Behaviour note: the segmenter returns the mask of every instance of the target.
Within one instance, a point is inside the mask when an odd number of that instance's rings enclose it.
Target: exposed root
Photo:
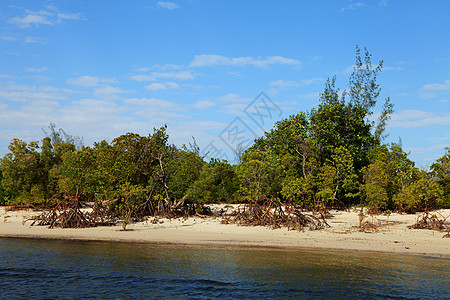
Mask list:
[[[416,229],[428,229],[443,230],[448,229],[450,230],[449,226],[445,224],[446,220],[449,216],[445,217],[440,214],[436,212],[433,214],[431,214],[427,211],[418,217],[418,218],[416,223],[410,226],[409,227],[409,228]]]
[[[283,206],[278,202],[271,200],[269,200],[260,205],[256,202],[251,204],[243,209],[239,209],[234,217],[230,217],[222,220],[222,224],[236,223],[245,226],[268,226],[274,229],[283,227],[288,227],[289,230],[304,230],[305,226],[311,230],[318,230],[326,227],[330,227],[326,221],[324,214],[320,213],[314,214],[306,214],[294,206]]]
[[[63,228],[80,228],[93,227],[99,225],[111,225],[114,223],[109,210],[100,204],[95,205],[91,212],[83,212],[81,209],[81,203],[80,199],[81,195],[77,190],[77,194],[63,193],[58,194],[48,201],[50,203],[54,203],[50,209],[31,219],[33,221],[31,225],[46,226],[50,228],[58,227]]]
[[[378,226],[369,221],[363,221],[365,222],[361,222],[360,227],[359,225],[360,231],[364,232],[369,231],[373,231],[377,229],[378,227]]]

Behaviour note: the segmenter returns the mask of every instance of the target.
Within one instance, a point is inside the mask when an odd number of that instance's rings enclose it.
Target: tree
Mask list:
[[[203,166],[198,179],[192,184],[187,193],[190,200],[201,207],[205,204],[220,202],[233,202],[236,196],[236,192],[238,191],[238,182],[235,168],[226,161],[217,159],[212,159],[209,163]]]
[[[421,178],[415,181],[408,186],[401,190],[394,198],[394,199],[401,209],[408,212],[426,211],[444,206],[444,192],[441,186],[430,178],[428,174],[424,170],[421,173]]]
[[[148,199],[152,198],[156,185],[160,184],[161,187],[165,195],[165,200],[166,204],[169,209],[173,209],[173,201],[168,183],[172,170],[172,165],[170,162],[177,157],[178,153],[177,148],[173,145],[168,143],[168,136],[166,132],[168,126],[166,125],[158,129],[154,128],[154,132],[149,137],[145,145],[144,145],[142,154],[139,160],[145,173],[146,174],[151,177],[153,186]],[[177,202],[175,206],[179,205]]]
[[[236,167],[240,182],[240,195],[248,202],[257,202],[268,199],[277,199],[281,190],[281,182],[285,175],[282,160],[284,158],[274,154],[270,148],[266,147],[264,150],[249,148],[242,156],[242,163]]]
[[[37,142],[30,142],[29,144],[19,139],[13,139],[8,148],[11,151],[5,155],[1,160],[2,181],[2,185],[5,190],[12,195],[13,199],[12,201],[20,204],[27,203],[42,203],[45,199],[45,192],[39,164],[39,154],[38,150],[39,146]]]
[[[444,193],[443,197],[444,203],[444,207],[450,207],[450,147],[447,147],[445,152],[448,152],[438,159],[436,161],[431,167],[431,173],[433,180],[437,182],[441,187]]]
[[[170,175],[168,180],[168,184],[170,187],[171,193],[173,198],[179,200],[188,197],[186,195],[189,189],[199,177],[204,163],[200,157],[196,153],[183,151],[184,150],[178,150],[178,154],[174,159],[170,161],[170,170],[173,170]]]

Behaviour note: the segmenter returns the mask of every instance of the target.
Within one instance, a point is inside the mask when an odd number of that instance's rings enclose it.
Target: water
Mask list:
[[[416,256],[330,251],[286,250],[251,248],[175,246],[144,244],[106,243],[10,239],[0,239],[0,299],[24,298],[31,299],[105,298],[122,299],[139,299],[157,298],[172,299],[188,298],[193,299],[218,297],[222,298],[283,299],[290,298],[387,299],[450,299],[450,259]]]

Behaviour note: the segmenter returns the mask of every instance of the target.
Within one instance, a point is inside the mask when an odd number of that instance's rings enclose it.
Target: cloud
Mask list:
[[[82,19],[82,15],[79,13],[58,13],[57,15],[57,19],[60,20],[78,20]]]
[[[46,44],[48,40],[44,38],[39,37],[27,36],[24,41],[26,43],[33,43]]]
[[[428,112],[419,110],[405,110],[393,114],[389,122],[389,126],[392,127],[410,128],[419,127],[423,127],[435,125],[450,125],[450,113],[437,114],[432,112]]]
[[[17,37],[7,36],[0,36],[0,40],[9,41],[15,41],[19,39]]]
[[[152,81],[156,81],[161,78],[166,79],[183,80],[187,80],[194,79],[195,77],[191,72],[187,71],[173,71],[169,72],[152,72],[149,74],[137,74],[130,76],[130,79],[136,81],[141,82]]]
[[[179,106],[177,103],[166,100],[154,98],[129,98],[123,101],[128,105],[143,106],[145,106],[151,108],[156,111],[169,110],[176,110]]]
[[[422,90],[429,91],[441,91],[450,90],[450,80],[446,80],[443,84],[437,83],[427,84],[422,87]]]
[[[27,14],[26,16],[20,17],[17,16],[8,20],[8,23],[17,25],[18,26],[24,28],[30,27],[32,25],[42,25],[40,24],[47,25],[53,25],[53,21],[52,23],[46,16],[34,14]]]
[[[140,82],[151,81],[155,81],[157,80],[154,76],[146,74],[136,74],[138,75],[134,75],[130,76],[130,79],[136,81]]]
[[[298,67],[301,66],[301,62],[297,60],[283,57],[281,56],[272,56],[264,58],[254,58],[249,56],[245,57],[237,57],[231,58],[219,55],[195,55],[193,60],[189,66],[194,68],[199,67],[207,67],[224,65],[239,66],[244,66],[267,67],[273,64],[280,64],[296,66]]]
[[[166,64],[162,65],[158,64],[155,64],[150,68],[162,71],[173,70],[179,70],[183,68],[183,66],[182,65],[170,64]]]
[[[152,72],[151,75],[158,79],[159,78],[175,79],[184,80],[194,79],[195,77],[192,73],[188,71],[184,71],[176,72],[172,71],[174,72]]]
[[[163,84],[159,83],[153,83],[151,84],[146,86],[145,88],[150,91],[152,91],[165,90],[166,88],[167,87]]]
[[[420,88],[419,93],[420,97],[425,99],[429,99],[435,97],[444,93],[450,90],[450,80],[445,80],[444,83],[435,83],[427,84]]]
[[[95,87],[99,85],[101,84],[99,83],[113,83],[118,82],[113,78],[103,78],[92,76],[86,75],[84,76],[79,76],[81,77],[67,79],[66,82],[71,85],[75,85],[85,87]]]
[[[204,109],[212,107],[216,105],[214,102],[207,100],[199,100],[192,106],[195,108],[200,109]]]
[[[325,80],[322,78],[310,78],[312,79],[308,79],[299,81],[279,80],[274,81],[269,84],[271,87],[282,88],[294,88],[299,87],[305,85],[309,85],[322,82]]]
[[[47,10],[33,11],[29,10],[25,10],[25,13],[20,16],[16,16],[8,20],[7,23],[16,25],[21,28],[27,28],[31,26],[49,25],[50,26],[63,23],[63,21],[68,20],[79,20],[83,18],[81,13],[65,13],[59,12],[57,8],[51,6],[47,6]]]
[[[171,10],[178,8],[180,7],[175,3],[167,1],[160,1],[155,5],[159,8],[163,8]]]
[[[320,96],[320,93],[318,92],[312,92],[310,93],[298,95],[300,98],[310,100],[319,100]]]
[[[27,72],[36,73],[40,73],[48,70],[48,68],[46,67],[36,68],[32,67],[30,68],[26,68],[25,71]]]
[[[389,2],[389,0],[381,0],[379,4],[380,7],[384,7],[388,6]]]
[[[245,103],[249,104],[250,103],[252,99],[246,98],[244,98],[237,94],[229,93],[225,95],[217,98],[217,101],[223,103]]]
[[[103,99],[112,100],[116,100],[121,98],[116,94],[126,93],[130,92],[129,91],[121,89],[121,88],[109,86],[102,86],[104,87],[99,87],[94,89],[94,91],[93,95],[96,97]]]
[[[365,4],[361,2],[357,2],[355,3],[351,3],[341,9],[341,12],[343,12],[347,10],[355,10],[359,8],[366,7],[366,4]]]
[[[279,80],[269,83],[271,87],[286,88],[292,88],[299,87],[300,85],[300,83],[295,81]]]
[[[34,86],[18,85],[14,83],[5,86],[1,86],[0,93],[0,99],[8,101],[19,102],[27,102],[35,100],[62,100],[67,99],[65,95],[61,94],[59,89],[54,87],[48,86],[40,86],[38,87]]]

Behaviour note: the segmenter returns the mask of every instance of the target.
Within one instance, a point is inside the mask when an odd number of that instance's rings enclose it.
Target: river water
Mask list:
[[[298,298],[349,299],[450,299],[450,258],[441,258],[406,255],[313,250],[287,250],[259,248],[190,246],[180,246],[145,244],[33,240],[0,238],[0,299],[24,298],[29,299],[95,299],[99,298],[128,299],[147,299],[151,298],[168,299],[231,298],[274,299]]]

